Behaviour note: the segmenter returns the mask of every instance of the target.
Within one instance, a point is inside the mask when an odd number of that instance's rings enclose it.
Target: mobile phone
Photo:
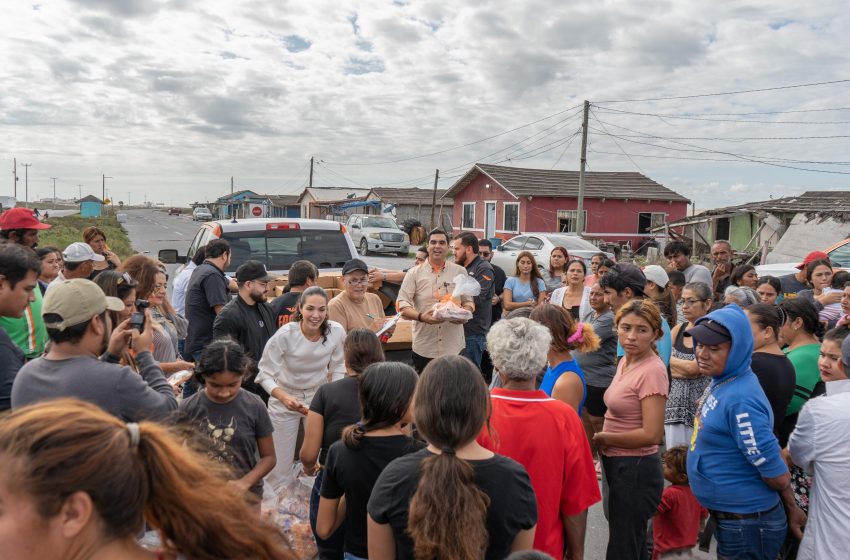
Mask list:
[[[133,329],[137,329],[140,333],[143,332],[145,324],[145,314],[142,312],[134,312],[131,316],[130,320],[130,324]]]

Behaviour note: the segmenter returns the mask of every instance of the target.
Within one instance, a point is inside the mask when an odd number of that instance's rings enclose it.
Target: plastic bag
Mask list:
[[[443,297],[440,302],[436,303],[432,309],[433,318],[454,321],[469,321],[474,314],[470,311],[461,307],[461,296],[467,296],[474,297],[479,295],[482,288],[476,279],[465,274],[459,274],[453,280],[455,286],[451,294]]]
[[[274,489],[264,497],[263,506],[264,515],[274,524],[281,529],[287,538],[296,557],[302,560],[307,560],[316,557],[318,553],[317,547],[310,523],[310,499],[315,477],[311,477],[304,474],[301,464],[297,462],[293,467],[292,476],[282,485]]]

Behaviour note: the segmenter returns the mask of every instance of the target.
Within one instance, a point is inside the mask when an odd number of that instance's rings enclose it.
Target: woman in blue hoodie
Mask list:
[[[717,524],[716,532],[718,557],[729,558],[775,559],[788,529],[799,539],[806,518],[795,502],[787,467],[780,455],[780,448],[772,430],[773,420],[771,407],[750,365],[754,346],[753,336],[747,317],[737,305],[731,304],[702,318],[685,334],[694,338],[699,372],[713,379],[699,403],[687,463],[688,478],[694,494],[702,505],[709,509]]]

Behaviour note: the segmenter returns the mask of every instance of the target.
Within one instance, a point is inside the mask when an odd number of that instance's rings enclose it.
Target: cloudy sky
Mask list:
[[[850,98],[850,82],[742,94],[647,101],[605,102],[695,95],[850,79],[850,11],[843,0],[727,2],[614,0],[590,2],[491,0],[371,0],[337,1],[43,0],[39,3],[4,1],[4,32],[0,40],[0,131],[0,195],[12,194],[12,160],[17,157],[22,199],[24,162],[29,163],[29,196],[49,196],[55,176],[59,197],[99,192],[102,173],[113,199],[174,204],[215,198],[229,191],[231,175],[237,187],[282,194],[300,192],[306,182],[309,157],[316,156],[316,186],[430,185],[438,167],[448,188],[475,160],[538,168],[578,169],[581,101],[592,100],[588,161],[591,171],[640,171],[695,201],[698,209],[816,190],[850,189],[850,137]]]

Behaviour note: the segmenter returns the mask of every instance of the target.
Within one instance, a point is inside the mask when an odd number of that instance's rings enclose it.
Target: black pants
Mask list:
[[[424,369],[433,359],[433,358],[424,357],[412,351],[412,362],[413,366],[417,373],[421,375],[421,374]]]
[[[606,556],[606,560],[639,559],[649,559],[648,551],[646,547],[647,523],[654,514],[660,502],[664,483],[663,472],[659,454],[636,457],[609,457],[601,455],[605,476],[609,487],[608,502],[609,539]]]

